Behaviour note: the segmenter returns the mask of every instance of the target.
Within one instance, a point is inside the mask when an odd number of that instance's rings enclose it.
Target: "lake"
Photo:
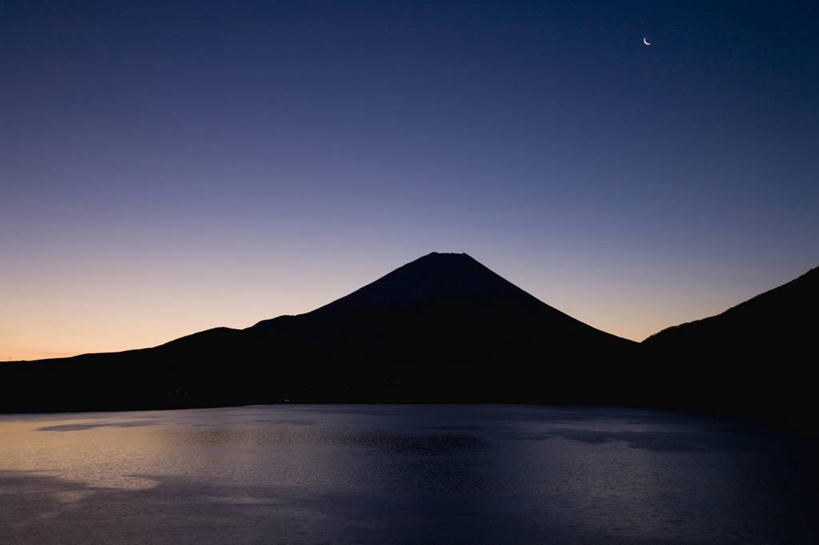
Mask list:
[[[481,405],[413,406],[280,405],[209,409],[42,415],[0,415],[0,544],[36,544],[425,544],[802,544],[819,543],[819,513],[816,442],[732,420],[642,410]]]

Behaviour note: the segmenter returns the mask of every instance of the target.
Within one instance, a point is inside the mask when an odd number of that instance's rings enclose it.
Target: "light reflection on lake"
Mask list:
[[[806,439],[768,432],[732,421],[639,410],[497,406],[261,406],[175,411],[0,416],[0,544],[101,543],[379,543],[527,543],[614,544],[817,543],[816,444]]]

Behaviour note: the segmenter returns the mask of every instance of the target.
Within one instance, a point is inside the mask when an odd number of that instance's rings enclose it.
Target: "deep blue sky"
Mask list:
[[[819,9],[815,2],[176,2],[46,2],[23,0],[0,2],[0,359],[145,346],[218,324],[242,327],[278,314],[302,312],[334,299],[429,251],[464,251],[543,300],[599,328],[638,340],[668,325],[712,314],[819,265]]]

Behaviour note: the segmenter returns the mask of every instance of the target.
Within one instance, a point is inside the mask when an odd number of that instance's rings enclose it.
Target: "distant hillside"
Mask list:
[[[718,315],[666,329],[642,341],[649,359],[665,368],[669,387],[668,403],[683,407],[697,407],[724,412],[734,412],[759,416],[770,415],[802,421],[804,411],[813,412],[814,404],[813,372],[817,366],[816,338],[819,303],[819,268],[815,268],[793,281],[754,297]]]
[[[817,329],[817,311],[819,307],[819,266],[794,280],[750,299],[718,315],[668,328],[646,339],[643,344],[666,349],[683,350],[688,352],[711,351],[741,351],[754,352],[758,350],[778,352],[795,348],[805,347]]]
[[[465,401],[627,403],[634,396],[636,343],[599,331],[543,303],[464,254],[431,254],[409,263],[349,295],[309,313],[266,320],[246,330],[219,328],[191,335],[151,349],[0,365],[0,409],[7,411],[206,406],[228,404],[291,401],[375,401],[382,402]]]

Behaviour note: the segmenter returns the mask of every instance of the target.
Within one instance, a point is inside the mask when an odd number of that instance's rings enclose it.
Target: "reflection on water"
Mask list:
[[[486,406],[279,406],[176,411],[0,416],[0,544],[97,543],[557,543],[578,544],[817,543],[816,444],[806,439],[779,435],[729,421],[623,409]]]

